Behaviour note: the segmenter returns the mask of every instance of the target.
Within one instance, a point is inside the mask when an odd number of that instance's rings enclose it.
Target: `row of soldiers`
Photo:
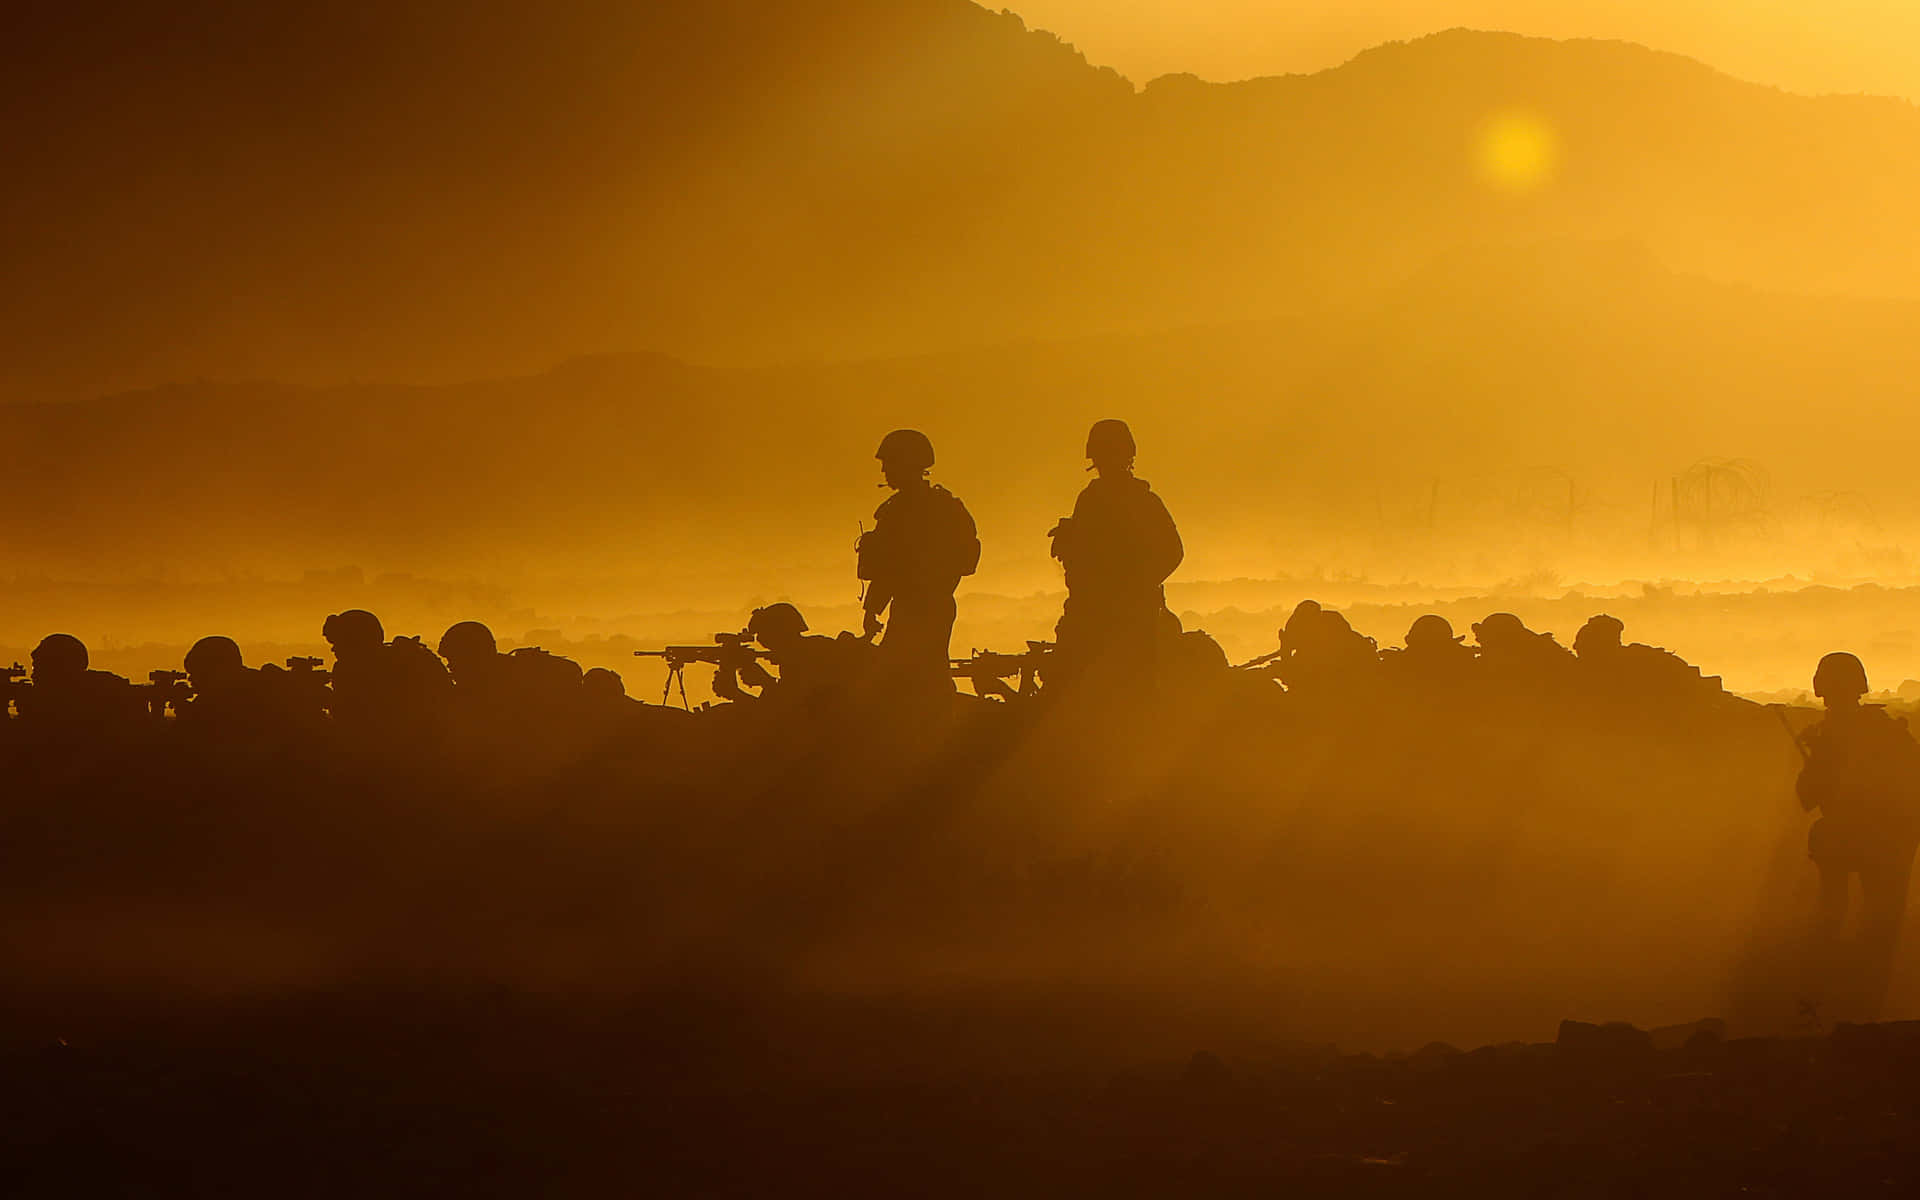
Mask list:
[[[587,729],[612,734],[676,714],[629,699],[619,674],[603,668],[585,671],[575,662],[532,646],[502,653],[487,626],[467,620],[450,627],[433,648],[414,636],[388,639],[379,618],[366,610],[350,610],[327,617],[321,630],[334,655],[330,670],[320,658],[296,657],[281,665],[248,666],[237,643],[224,635],[202,638],[187,652],[180,671],[153,671],[145,685],[91,667],[89,651],[79,639],[63,632],[45,637],[32,652],[30,668],[10,668],[6,694],[16,715],[15,738],[71,743],[108,742],[166,716],[183,736],[239,746],[329,732],[353,744],[396,749],[439,742],[451,734],[483,740],[508,732],[522,745]]]
[[[1732,705],[1719,683],[1664,650],[1625,642],[1622,622],[1603,614],[1588,621],[1568,648],[1505,612],[1472,624],[1473,646],[1437,614],[1415,620],[1401,648],[1382,650],[1338,613],[1306,600],[1290,615],[1274,653],[1235,669],[1205,633],[1184,630],[1165,604],[1164,585],[1185,552],[1165,503],[1134,472],[1136,442],[1124,422],[1104,419],[1090,430],[1085,449],[1095,477],[1049,534],[1069,593],[1051,643],[1032,643],[1027,655],[949,657],[958,583],[978,568],[982,548],[966,505],[928,477],[936,457],[930,440],[914,429],[889,432],[876,452],[889,496],[858,545],[858,575],[865,583],[863,629],[833,637],[811,635],[799,610],[779,603],[755,611],[744,634],[705,650],[661,651],[671,667],[711,661],[715,693],[741,711],[817,713],[856,693],[910,722],[923,712],[909,698],[951,698],[953,676],[968,677],[981,697],[1109,700],[1168,684],[1219,686],[1308,708],[1359,711],[1377,696],[1399,695],[1443,702],[1491,696],[1525,706],[1596,697],[1661,717],[1675,706]],[[180,672],[156,671],[144,689],[90,667],[85,646],[65,633],[46,638],[34,651],[30,684],[9,671],[7,689],[23,733],[87,739],[143,717],[172,712],[181,727],[224,740],[323,725],[353,744],[401,748],[451,736],[485,748],[509,745],[548,761],[687,717],[629,699],[618,675],[530,648],[502,654],[491,632],[477,622],[456,623],[433,648],[414,638],[389,638],[373,613],[351,609],[327,618],[322,633],[334,652],[330,671],[312,658],[252,669],[228,637],[204,638],[190,650]],[[1808,847],[1823,879],[1823,930],[1836,931],[1853,876],[1861,879],[1868,909],[1864,929],[1882,991],[1920,833],[1920,750],[1902,720],[1868,704],[1865,670],[1851,655],[1830,655],[1814,677],[1827,719],[1796,738],[1806,759],[1799,790],[1807,808],[1822,812]]]

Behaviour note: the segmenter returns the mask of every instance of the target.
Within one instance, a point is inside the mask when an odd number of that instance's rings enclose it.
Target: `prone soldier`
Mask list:
[[[62,734],[102,733],[127,728],[144,709],[128,679],[108,672],[90,669],[89,651],[79,639],[69,634],[52,634],[42,640],[32,653],[31,687],[16,694],[15,701],[23,721],[42,730]]]
[[[1427,699],[1454,698],[1470,684],[1474,670],[1475,652],[1464,644],[1464,635],[1456,635],[1450,622],[1438,614],[1425,614],[1415,619],[1405,636],[1403,648],[1380,651],[1380,660],[1383,676],[1391,685]]]
[[[764,657],[780,672],[776,677],[761,665],[750,644],[732,641],[718,659],[714,687],[715,694],[736,702],[774,702],[787,709],[817,710],[821,704],[846,698],[861,673],[867,655],[874,653],[865,641],[846,634],[836,638],[808,634],[808,624],[796,607],[783,601],[754,610],[744,634],[765,651]],[[744,690],[749,687],[760,690],[757,696]]]
[[[397,638],[387,643],[382,624],[373,613],[356,609],[329,616],[323,624],[323,635],[335,652],[335,663],[331,673],[330,708],[336,727],[351,735],[401,748],[437,734],[451,693],[451,681],[441,660],[416,638]]]

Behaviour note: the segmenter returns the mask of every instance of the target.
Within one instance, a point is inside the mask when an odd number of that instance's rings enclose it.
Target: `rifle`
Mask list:
[[[1811,760],[1812,754],[1806,740],[1806,730],[1796,730],[1787,715],[1789,706],[1775,703],[1766,706],[1778,719],[1799,752],[1804,763]]]
[[[177,714],[181,703],[189,699],[194,694],[185,671],[155,670],[149,672],[147,684],[136,688],[142,695],[141,699],[150,717],[157,720],[165,718],[169,707]]]
[[[1011,654],[973,649],[966,659],[950,659],[950,675],[973,682],[977,696],[993,692],[1003,695],[1033,696],[1039,691],[1038,673],[1055,648],[1053,643],[1029,640],[1026,653]],[[1017,678],[1019,682],[1017,692],[994,682]]]
[[[8,706],[17,697],[31,690],[32,685],[28,681],[29,669],[16,662],[9,666],[0,669],[0,674],[4,675],[4,682],[0,684],[0,719],[4,719],[8,714]]]
[[[314,678],[319,683],[326,683],[330,678],[330,673],[323,669],[324,659],[317,657],[303,657],[297,656],[286,659],[286,670],[292,674]]]
[[[284,667],[269,663],[259,669],[260,679],[267,689],[266,694],[282,714],[301,719],[316,719],[329,709],[330,694],[327,689],[331,676],[323,667],[324,660],[317,657],[295,656],[286,659]]]
[[[668,676],[663,687],[662,704],[666,705],[677,682],[684,709],[691,711],[684,683],[684,670],[690,664],[701,663],[722,667],[760,659],[771,659],[767,652],[754,648],[752,635],[744,631],[738,633],[716,633],[710,645],[671,645],[659,650],[638,650],[633,652],[635,657],[651,657],[663,659],[668,669]]]

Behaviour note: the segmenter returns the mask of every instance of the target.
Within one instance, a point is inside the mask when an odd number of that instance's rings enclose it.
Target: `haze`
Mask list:
[[[1093,58],[1141,82],[1166,74],[1188,72],[1217,81],[1326,69],[1371,46],[1455,27],[1505,30],[1538,36],[1612,38],[1645,44],[1707,61],[1735,76],[1803,92],[1920,96],[1920,8],[1903,0],[1323,0],[1278,4],[1265,0],[1032,0],[1017,7],[1031,23],[1058,32]]]
[[[1270,652],[1292,606],[1312,597],[1388,647],[1424,612],[1470,625],[1501,609],[1566,642],[1597,612],[1739,690],[1799,697],[1826,651],[1857,650],[1880,697],[1920,677],[1920,107],[1863,91],[1920,94],[1920,18],[1896,5],[1326,5],[1283,26],[1279,5],[1040,4],[1023,18],[958,0],[579,0],[347,0],[321,7],[182,0],[33,6],[0,53],[0,145],[17,183],[0,196],[0,666],[62,629],[88,643],[93,667],[145,678],[205,635],[231,635],[252,663],[318,652],[324,615],[362,607],[429,645],[459,620],[622,674],[631,695],[659,701],[662,667],[632,652],[741,629],[753,607],[791,599],[819,634],[860,628],[853,548],[881,498],[875,448],[890,428],[922,429],[938,449],[931,477],[966,501],[985,552],[960,592],[952,650],[1017,650],[1053,634],[1064,587],[1047,535],[1086,484],[1088,425],[1122,417],[1186,547],[1167,602],[1234,663]],[[768,813],[840,829],[830,806],[806,812],[779,771],[737,790],[689,758],[719,804],[649,776],[594,775],[552,825],[554,857],[520,853],[517,810],[480,829],[476,897],[521,860],[559,880],[577,852],[610,896],[643,879],[672,915],[559,887],[547,912],[586,930],[580,946],[474,941],[448,951],[538,981],[541,955],[586,977],[636,957],[667,979],[684,944],[767,944],[771,968],[881,992],[903,980],[1075,977],[1098,988],[1145,963],[1179,994],[1306,969],[1334,982],[1295,991],[1297,1029],[1365,1044],[1521,1037],[1572,1013],[1682,1021],[1717,1011],[1749,950],[1787,929],[1807,879],[1793,744],[1773,714],[1748,705],[1723,742],[1606,728],[1598,741],[1457,726],[1452,711],[1401,711],[1441,762],[1480,752],[1434,793],[1424,759],[1375,755],[1362,719],[1347,772],[1308,723],[1236,709],[1226,690],[1166,727],[1021,731],[952,809],[873,789],[874,826],[976,871],[926,875],[929,907],[956,913],[952,943],[897,933],[869,877],[922,878],[883,836],[813,859]],[[34,952],[85,969],[145,945],[138,911],[80,936],[47,924]],[[779,946],[780,871],[822,896],[820,928]],[[303,984],[361,965],[317,918]],[[663,813],[726,869],[690,870],[649,824]],[[375,963],[406,958],[373,903],[353,923]],[[752,743],[717,725],[712,760],[760,769]],[[819,741],[864,778],[867,729]],[[1021,911],[1059,883],[1058,925]],[[212,944],[205,972],[261,959]],[[838,761],[806,801],[841,802]],[[1258,1028],[1266,1002],[1222,988]]]
[[[1043,536],[1080,484],[1086,423],[1124,415],[1142,436],[1141,471],[1168,497],[1189,549],[1174,595],[1239,658],[1268,649],[1279,614],[1306,593],[1380,605],[1364,631],[1390,645],[1422,603],[1516,608],[1567,638],[1584,614],[1547,608],[1573,590],[1615,607],[1648,594],[1915,585],[1920,513],[1907,482],[1920,397],[1920,112],[1907,102],[1776,90],[1897,90],[1821,47],[1855,37],[1889,63],[1911,44],[1912,16],[1844,5],[1789,40],[1790,9],[1595,6],[1322,8],[1284,33],[1269,9],[1043,5],[1023,19],[954,0],[547,6],[426,0],[302,10],[195,0],[183,4],[28,5],[0,80],[9,161],[34,185],[9,191],[0,236],[0,414],[17,503],[7,510],[0,655],[72,620],[100,647],[176,647],[210,606],[252,640],[310,648],[320,613],[369,603],[412,633],[470,615],[555,645],[597,636],[702,637],[785,595],[834,620],[854,595],[849,543],[876,501],[873,446],[887,428],[923,426],[941,447],[937,472],[977,513],[987,551],[962,608],[962,642],[1015,645],[1049,631],[1061,586]],[[1754,614],[1767,636],[1729,637],[1711,604],[1648,606],[1629,628],[1745,688],[1797,687],[1828,640],[1868,646],[1887,685],[1920,675],[1913,621],[1866,595],[1808,616],[1785,602]],[[1647,44],[1455,30],[1368,49],[1362,43],[1467,22]],[[1317,74],[1222,84],[1150,76],[1179,66],[1209,77],[1324,66]],[[280,602],[209,603],[223,586]]]

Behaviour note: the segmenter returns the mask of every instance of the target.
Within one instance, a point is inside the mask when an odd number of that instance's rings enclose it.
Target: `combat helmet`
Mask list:
[[[1116,419],[1101,419],[1092,426],[1087,437],[1085,452],[1086,457],[1098,463],[1132,459],[1136,454],[1136,443],[1128,425],[1123,421]]]
[[[1427,614],[1415,619],[1405,637],[1405,645],[1409,648],[1455,644],[1463,641],[1464,635],[1456,635],[1449,621],[1438,614]]]
[[[484,658],[497,653],[497,643],[495,637],[487,626],[480,622],[468,620],[456,623],[444,633],[438,644],[437,651],[440,657],[450,662],[461,660]]]
[[[931,442],[923,432],[911,429],[896,429],[885,435],[875,453],[875,457],[885,463],[893,464],[910,471],[917,470],[923,471],[933,467],[935,460],[934,450]]]
[[[1855,655],[1845,652],[1834,652],[1823,657],[1818,664],[1813,679],[1814,694],[1822,699],[1845,698],[1858,698],[1870,690],[1863,663]]]
[[[35,675],[77,675],[89,669],[90,657],[86,647],[78,638],[69,634],[58,633],[46,636],[32,652],[31,657]]]
[[[796,607],[790,603],[781,602],[754,609],[747,627],[748,633],[766,645],[769,635],[776,640],[797,637],[808,629],[808,625]]]
[[[210,636],[199,639],[185,655],[183,666],[189,675],[197,677],[217,677],[233,675],[244,669],[242,653],[233,639],[222,636]]]

